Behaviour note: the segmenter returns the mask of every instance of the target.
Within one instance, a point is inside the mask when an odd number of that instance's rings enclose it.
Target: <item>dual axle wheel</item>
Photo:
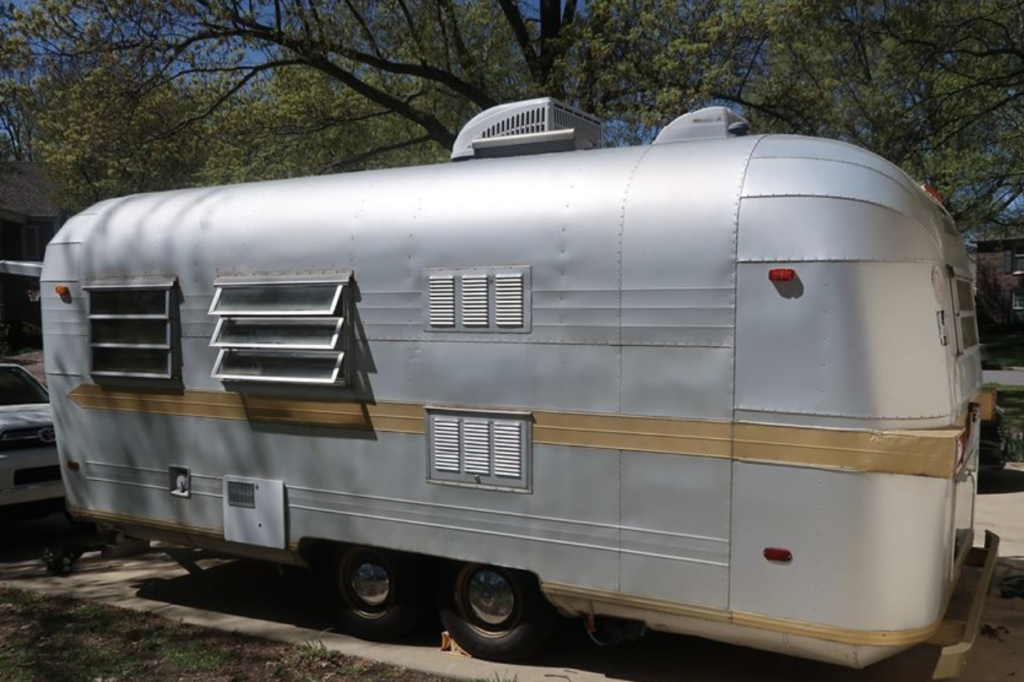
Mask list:
[[[353,547],[339,551],[333,563],[333,575],[340,597],[339,619],[346,631],[361,638],[380,641],[393,640],[410,634],[429,611],[437,594],[442,624],[459,645],[475,657],[504,662],[521,659],[534,653],[546,641],[553,627],[554,611],[541,594],[535,578],[527,573],[481,564],[464,564],[448,567],[433,578],[435,585],[420,571],[412,557],[367,547]]]

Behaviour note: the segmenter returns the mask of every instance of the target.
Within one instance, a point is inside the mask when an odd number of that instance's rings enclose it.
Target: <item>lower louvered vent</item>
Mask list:
[[[530,422],[528,415],[482,415],[476,412],[428,412],[429,425],[430,480],[436,482],[498,488],[529,489],[530,450],[528,446]]]

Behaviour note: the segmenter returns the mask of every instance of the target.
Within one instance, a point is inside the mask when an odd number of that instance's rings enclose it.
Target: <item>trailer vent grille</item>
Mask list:
[[[209,313],[219,318],[210,345],[220,350],[212,376],[223,381],[258,382],[281,382],[299,384],[346,384],[348,371],[345,356],[350,345],[351,325],[347,320],[349,304],[347,292],[351,273],[311,279],[292,278],[240,281],[236,278],[222,278],[215,281],[216,291]]]
[[[496,266],[450,269],[426,269],[424,278],[427,283],[424,314],[424,327],[426,331],[480,332],[528,332],[530,328],[530,312],[529,267]]]
[[[524,296],[523,277],[521,273],[508,273],[495,275],[495,315],[497,327],[522,327],[524,320]]]
[[[517,479],[522,478],[522,429],[518,424],[503,422],[494,422],[494,472],[497,477]]]
[[[438,327],[451,327],[455,325],[455,281],[452,275],[446,276],[433,276],[429,278],[429,321],[431,326]]]
[[[255,493],[256,495],[256,488],[254,483],[230,480],[227,481],[228,503],[232,507],[255,508],[256,504]]]
[[[488,277],[484,275],[464,275],[461,279],[462,292],[461,308],[463,325],[467,327],[487,327],[489,318],[488,288]]]
[[[454,160],[487,157],[509,156],[593,148],[600,147],[603,141],[603,124],[600,119],[552,98],[547,97],[496,106],[480,113],[465,125],[456,139],[451,157]]]
[[[431,482],[517,490],[527,490],[529,486],[530,454],[529,441],[530,415],[514,414],[487,415],[478,412],[428,409],[429,472]]]
[[[458,419],[437,417],[433,422],[432,426],[433,446],[432,450],[433,458],[433,465],[436,470],[441,472],[460,473],[460,428]]]

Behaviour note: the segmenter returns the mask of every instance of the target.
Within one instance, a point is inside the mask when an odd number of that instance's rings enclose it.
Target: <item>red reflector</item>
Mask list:
[[[769,280],[773,282],[782,282],[791,281],[796,278],[796,272],[794,269],[786,268],[775,268],[769,270]]]
[[[782,548],[769,547],[764,549],[763,554],[767,561],[787,563],[791,562],[792,558],[792,554],[789,550]]]

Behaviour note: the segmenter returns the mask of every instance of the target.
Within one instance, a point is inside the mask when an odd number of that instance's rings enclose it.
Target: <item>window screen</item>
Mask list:
[[[176,375],[172,346],[173,306],[172,281],[159,284],[136,284],[111,286],[101,285],[88,286],[91,365],[91,375],[99,377],[129,377],[170,379]]]
[[[218,280],[214,299],[209,312],[219,318],[210,345],[220,350],[212,376],[225,381],[280,382],[306,384],[345,384],[347,379],[346,362],[350,324],[346,318],[348,277],[335,280],[238,282],[231,280]]]

